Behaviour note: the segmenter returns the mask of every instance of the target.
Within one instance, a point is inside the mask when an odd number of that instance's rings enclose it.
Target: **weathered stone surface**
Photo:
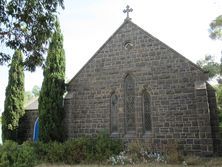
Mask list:
[[[25,107],[25,115],[20,119],[18,131],[18,138],[19,142],[23,142],[27,140],[31,140],[32,142],[33,138],[34,126],[36,120],[38,116],[38,96],[30,101],[29,102]]]
[[[37,109],[35,110],[26,110],[26,111],[25,115],[21,118],[18,133],[19,131],[18,135],[19,141],[22,142],[28,140],[32,141],[33,139],[34,125],[36,120],[38,116],[38,111]]]
[[[178,53],[149,34],[130,21],[125,21],[120,27],[96,53],[89,61],[71,81],[68,85],[68,94],[65,100],[65,124],[67,132],[67,137],[74,138],[83,135],[94,135],[104,128],[110,131],[111,123],[110,113],[111,111],[111,97],[114,91],[119,100],[116,104],[117,116],[117,132],[109,135],[129,140],[132,138],[136,138],[158,144],[166,144],[174,139],[183,147],[185,152],[191,152],[201,154],[211,154],[215,151],[217,146],[215,143],[219,142],[217,129],[218,124],[215,112],[216,109],[215,96],[214,92],[206,85],[207,76],[201,69]],[[126,124],[126,107],[125,79],[129,74],[135,82],[134,88],[135,92],[133,109],[135,122],[129,125],[135,126],[131,131],[127,131]],[[151,123],[152,127],[150,132],[144,131],[143,110],[143,97],[142,93],[145,89],[148,92],[150,97]],[[128,48],[123,45],[130,42],[132,46]],[[130,119],[129,122],[134,119]]]

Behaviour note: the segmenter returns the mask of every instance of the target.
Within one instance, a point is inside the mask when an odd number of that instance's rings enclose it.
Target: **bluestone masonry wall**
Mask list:
[[[89,61],[71,81],[68,85],[68,93],[65,99],[65,122],[67,137],[74,138],[83,135],[93,135],[104,129],[110,130],[110,98],[112,93],[116,94],[118,98],[117,107],[117,114],[118,132],[113,136],[125,139],[140,139],[157,144],[166,144],[176,140],[183,148],[184,152],[188,152],[206,154],[211,154],[213,151],[213,144],[209,105],[208,92],[206,86],[207,75],[201,69],[178,53],[149,34],[130,21],[125,21],[120,27],[96,53]],[[135,111],[136,131],[132,134],[126,134],[125,127],[124,86],[124,82],[125,78],[129,73],[135,81]],[[144,133],[142,117],[143,113],[142,100],[142,93],[145,88],[150,95],[151,109],[151,118],[152,130],[148,133]],[[125,44],[131,42],[132,48],[124,48]]]

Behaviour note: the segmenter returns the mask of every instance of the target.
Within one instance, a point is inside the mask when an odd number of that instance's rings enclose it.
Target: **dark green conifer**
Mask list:
[[[23,57],[21,52],[17,50],[16,50],[13,56],[12,61],[10,67],[9,74],[8,85],[6,89],[6,93],[4,107],[4,111],[2,115],[2,137],[3,141],[8,140],[12,140],[17,141],[17,134],[19,122],[19,120],[24,114],[24,106],[23,108],[24,102],[24,74]]]
[[[43,74],[44,78],[41,89],[40,93],[39,102],[39,139],[44,142],[55,141],[61,141],[63,137],[63,129],[62,122],[64,113],[63,104],[63,97],[65,90],[65,84],[64,80],[65,76],[65,55],[63,47],[63,38],[58,21],[56,24],[56,30],[53,34],[51,42],[49,46],[48,54],[45,65]]]

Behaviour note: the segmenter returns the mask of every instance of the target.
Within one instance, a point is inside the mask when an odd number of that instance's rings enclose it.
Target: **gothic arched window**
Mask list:
[[[135,130],[135,98],[135,82],[131,75],[128,74],[125,79],[124,88],[125,86],[125,128],[126,132],[134,132]]]
[[[146,132],[151,131],[152,127],[151,120],[151,111],[150,96],[148,92],[146,91],[148,90],[144,90],[143,93],[143,123],[144,131]]]
[[[114,133],[118,131],[117,118],[117,106],[118,98],[116,94],[114,92],[111,96],[110,102],[111,104],[110,117],[111,121],[110,119],[111,124],[110,129],[111,127],[111,133]]]

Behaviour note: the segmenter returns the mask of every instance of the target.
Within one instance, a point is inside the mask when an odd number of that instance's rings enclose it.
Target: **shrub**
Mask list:
[[[0,167],[27,167],[27,166],[31,167],[35,165],[37,161],[36,160],[36,155],[33,148],[30,144],[26,143],[19,145],[16,143],[12,141],[7,141],[4,143],[5,144],[0,146]]]
[[[14,158],[13,158],[14,156],[12,155],[16,152],[13,150],[16,150],[15,146],[16,148],[16,146],[14,142],[10,141],[6,141],[5,144],[0,146],[0,167],[8,167],[14,162],[12,162]]]
[[[31,167],[36,165],[37,161],[36,156],[36,152],[35,154],[33,146],[29,143],[23,143],[22,145],[18,145],[18,153],[16,161],[14,162],[14,166],[17,167]]]
[[[50,163],[54,163],[63,162],[64,158],[66,154],[64,150],[64,147],[62,143],[54,142],[52,142],[44,145],[47,146],[44,148],[47,148],[46,153],[45,161]]]
[[[65,156],[64,144],[62,143],[55,142],[51,142],[47,143],[37,142],[32,144],[34,151],[36,154],[37,158],[40,162],[51,163],[57,163],[64,162],[64,158],[66,155]]]
[[[167,163],[181,163],[183,159],[182,158],[179,146],[176,140],[175,142],[174,140],[167,144],[155,144],[149,143],[151,142],[146,143],[142,140],[135,139],[137,140],[132,140],[127,146],[127,150],[126,154],[128,158],[128,161],[132,161],[132,163],[145,163],[153,161]]]
[[[137,140],[133,140],[128,144],[127,151],[128,157],[130,157],[130,161],[131,159],[133,163],[145,163],[154,161],[159,162],[166,162],[166,157],[165,153],[159,145],[154,145],[150,143],[146,143],[141,140],[135,139]]]
[[[122,165],[129,164],[133,164],[133,163],[132,159],[131,159],[127,156],[125,151],[123,151],[118,154],[120,155],[115,155],[111,156],[108,160],[108,163],[111,163],[113,165]]]
[[[111,151],[112,156],[113,155],[117,155],[124,150],[124,146],[121,140],[119,139],[110,139],[111,141],[110,147]]]
[[[183,160],[181,154],[178,143],[174,141],[175,142],[170,143],[169,142],[165,148],[165,153],[167,158],[167,162],[170,163],[179,163]]]
[[[105,161],[111,156],[114,155],[118,155],[123,149],[123,145],[121,141],[119,140],[111,139],[107,133],[106,132],[102,132],[98,134],[96,138],[90,138],[84,137],[76,139],[66,141],[64,144],[66,156],[65,158],[65,162],[69,164],[84,163],[100,162]]]
[[[145,149],[142,144],[139,140],[132,140],[128,145],[128,154],[131,158],[133,162],[137,162],[141,160],[142,159],[141,152],[141,151]]]
[[[41,142],[36,142],[38,143],[33,143],[32,145],[34,149],[34,151],[36,154],[38,161],[43,162],[47,162],[48,158],[47,159],[48,153],[48,144],[45,144]]]
[[[82,162],[86,160],[87,159],[87,155],[86,146],[88,145],[88,141],[87,138],[78,138],[80,139],[75,139],[66,141],[64,144],[64,149],[66,156],[64,159],[65,161],[65,163],[72,164],[74,164]]]
[[[188,165],[198,165],[202,164],[203,160],[199,157],[195,155],[189,155],[185,157],[184,158],[184,162]]]
[[[31,167],[39,163],[66,163],[68,164],[87,163],[106,162],[109,157],[117,155],[123,150],[123,143],[119,140],[111,139],[107,133],[101,132],[97,137],[93,138],[84,137],[75,139],[69,140],[63,143],[54,142],[44,143],[40,142],[34,143],[30,142],[26,142],[21,145],[11,141],[7,141],[2,145],[0,145],[0,167],[27,167],[27,166]]]
[[[97,161],[101,161],[106,160],[111,156],[114,155],[118,155],[122,150],[123,152],[123,145],[121,141],[117,139],[114,139],[110,138],[108,133],[104,131],[101,131],[97,136],[95,140],[95,158]]]

